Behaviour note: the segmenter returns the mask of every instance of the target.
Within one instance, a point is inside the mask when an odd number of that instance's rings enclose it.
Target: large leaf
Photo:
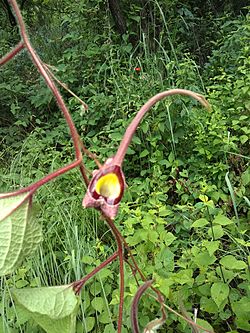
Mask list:
[[[224,301],[229,295],[229,287],[226,283],[220,282],[215,282],[211,287],[211,294],[212,298],[218,307],[219,308]]]
[[[28,193],[8,198],[0,198],[0,276],[8,274],[14,271],[26,257],[32,254],[42,239],[42,234],[41,227],[33,221],[31,213],[30,194]]]
[[[12,294],[15,301],[22,309],[28,313],[30,317],[48,333],[75,333],[76,315],[78,308],[78,299],[74,292],[72,287],[68,285],[65,286],[35,288],[13,289]]]
[[[236,270],[241,270],[247,268],[247,264],[243,261],[242,260],[238,260],[232,255],[226,255],[228,256],[224,256],[220,261],[221,264],[226,268]]]
[[[12,196],[7,198],[1,197],[5,194],[0,194],[0,221],[3,221],[7,216],[12,214],[16,208],[23,204],[22,203],[26,201],[29,196],[29,193],[25,193],[17,196]]]

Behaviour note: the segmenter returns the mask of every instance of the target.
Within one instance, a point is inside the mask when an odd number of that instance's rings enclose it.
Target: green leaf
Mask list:
[[[82,319],[84,320],[78,321],[77,320],[76,327],[76,332],[73,333],[84,333],[92,331],[95,325],[95,318],[90,316],[88,317]]]
[[[81,260],[82,263],[91,265],[92,264],[94,263],[94,258],[88,255],[86,255],[82,257]]]
[[[48,333],[75,333],[76,314],[78,309],[78,299],[71,286],[67,285],[65,286],[34,288],[14,289],[11,292],[16,303],[24,310],[28,313],[30,317]]]
[[[210,256],[208,252],[206,251],[200,253],[193,258],[193,260],[197,265],[199,267],[206,267],[210,265],[216,261],[216,257],[213,255]]]
[[[249,139],[250,138],[246,135],[241,135],[240,138],[240,140],[242,144],[246,143]]]
[[[220,260],[221,266],[222,264],[225,268],[239,270],[245,269],[247,266],[247,265],[244,261],[240,260],[237,260],[234,256],[230,255],[228,255],[224,257]]]
[[[143,124],[140,125],[140,127],[145,135],[148,131],[149,127],[149,126],[148,122],[145,121],[141,123]]]
[[[250,301],[249,297],[245,296],[238,301],[232,303],[232,308],[237,317],[236,320],[237,326],[243,330],[250,331]]]
[[[148,235],[148,237],[149,241],[150,241],[155,244],[159,238],[159,235],[157,231],[153,230],[149,230]]]
[[[218,241],[204,241],[204,243],[203,243],[206,248],[207,249],[210,256],[212,256],[217,249],[219,248],[220,242]]]
[[[196,228],[200,227],[204,227],[206,225],[210,223],[204,218],[201,218],[192,223],[191,227]]]
[[[231,269],[230,270],[225,268],[224,266],[219,266],[221,267],[216,267],[216,272],[219,277],[228,284],[238,275],[238,272],[234,272],[236,271]]]
[[[98,272],[97,276],[98,280],[102,280],[107,278],[108,277],[112,277],[113,275],[111,270],[107,268],[106,268],[102,269],[102,270]]]
[[[86,317],[85,319],[86,331],[88,332],[92,331],[93,327],[94,329],[95,322],[95,318],[93,317]]]
[[[217,215],[219,216],[216,216],[213,222],[215,224],[224,225],[224,226],[226,225],[233,224],[233,221],[232,221],[228,218],[227,217],[222,215]]]
[[[25,193],[20,195],[6,198],[2,198],[3,194],[0,194],[0,221],[2,221],[8,217],[8,215],[10,215],[20,206],[26,201],[29,196],[29,194]]]
[[[116,333],[117,332],[114,327],[113,324],[108,324],[110,325],[106,325],[104,330],[103,333]]]
[[[138,145],[141,145],[141,141],[139,137],[135,136],[133,136],[132,142]]]
[[[145,149],[140,153],[139,157],[142,158],[148,155],[149,153],[150,152],[146,149]]]
[[[0,198],[0,240],[1,238],[0,247],[0,276],[8,274],[14,271],[21,263],[25,259],[33,253],[42,239],[42,231],[40,226],[34,222],[31,214],[30,199],[29,201],[30,193],[7,198]]]
[[[96,297],[92,300],[91,304],[93,308],[97,311],[101,313],[104,309],[104,301],[102,297]]]
[[[207,298],[209,297],[202,296],[200,300],[200,304],[201,310],[205,311],[209,313],[218,313],[218,308],[213,299],[211,298]],[[210,292],[210,287],[209,289],[209,294]]]
[[[193,270],[191,269],[188,269],[184,270],[180,270],[179,272],[172,275],[173,280],[178,283],[182,285],[186,284],[190,286],[192,286],[194,282],[194,280],[192,276],[193,274]]]
[[[229,293],[229,289],[228,285],[222,282],[214,282],[211,288],[211,296],[214,301],[218,307],[219,308],[225,299],[228,297]]]
[[[160,234],[160,238],[163,242],[164,240],[165,245],[167,246],[171,245],[176,238],[171,232],[164,232]]]
[[[102,290],[102,286],[100,282],[94,282],[96,283],[92,283],[89,289],[91,294],[94,296],[98,295],[101,291]]]
[[[169,162],[172,163],[175,159],[174,153],[172,152],[171,152],[168,157]]]
[[[69,285],[62,285],[64,286],[46,287],[34,288],[16,289],[12,289],[12,294],[15,300],[19,305],[25,307],[28,311],[48,315],[52,319],[59,319],[67,316],[71,314],[73,308],[74,310],[78,303],[78,299],[75,294],[72,287]]]
[[[29,314],[22,308],[18,305],[15,305],[16,320],[16,324],[18,325],[22,325],[27,322],[30,318]],[[1,329],[0,331],[1,333]]]
[[[174,253],[169,250],[168,248],[164,247],[162,251],[159,254],[159,259],[163,262],[164,268],[168,271],[173,271],[174,269]]]
[[[241,175],[243,185],[245,185],[245,186],[249,184],[250,182],[250,168],[249,168],[244,172],[242,173],[242,177]]]
[[[220,238],[224,235],[224,233],[223,229],[221,225],[217,225],[213,226],[214,227],[208,229],[208,235],[215,240],[219,239]]]
[[[197,318],[197,319],[196,323],[205,329],[210,331],[213,332],[214,332],[214,330],[212,326],[206,321],[202,319]],[[201,329],[199,329],[199,333],[204,333],[207,332]]]
[[[102,312],[98,317],[98,321],[104,324],[107,324],[111,322],[112,321],[110,317],[110,312],[109,314],[108,310],[106,310]]]

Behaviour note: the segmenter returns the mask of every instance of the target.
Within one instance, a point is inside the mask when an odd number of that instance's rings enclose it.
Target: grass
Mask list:
[[[249,239],[247,235],[249,211],[248,184],[243,185],[242,174],[248,167],[249,157],[245,154],[246,146],[239,143],[240,129],[233,125],[231,117],[235,113],[227,114],[227,99],[212,101],[217,105],[211,117],[187,99],[169,100],[165,103],[159,103],[147,116],[138,130],[124,167],[129,188],[126,192],[117,222],[148,278],[154,277],[157,285],[166,297],[166,303],[177,310],[181,300],[191,316],[194,307],[199,308],[198,316],[211,323],[219,333],[244,331],[244,324],[235,322],[244,319],[244,311],[240,312],[247,303],[239,303],[249,292],[246,287],[248,271],[223,266],[219,261],[230,254],[237,260],[247,262]],[[37,333],[42,331],[33,323],[26,323],[22,315],[11,300],[10,288],[29,286],[51,286],[69,283],[82,277],[115,251],[113,236],[95,211],[83,209],[81,204],[85,189],[76,169],[40,189],[33,200],[38,222],[43,226],[44,239],[36,255],[29,259],[12,275],[0,279],[0,333],[3,326],[5,333]],[[123,45],[111,47],[103,63],[101,54],[98,65],[85,73],[86,79],[79,93],[88,96],[89,110],[81,115],[71,99],[69,105],[81,134],[92,151],[104,158],[113,154],[127,125],[145,101],[155,93],[173,87],[193,89],[198,92],[205,92],[204,84],[210,79],[204,78],[195,62],[186,54],[178,54],[166,20],[157,0],[154,9],[159,12],[171,50],[167,50],[161,39],[155,41],[159,47],[157,54],[151,54],[144,37],[137,49],[130,54]],[[52,130],[44,125],[44,133],[38,133],[39,127],[23,141],[20,151],[2,167],[0,188],[2,192],[32,183],[48,172],[73,159],[72,148],[68,138],[54,124],[62,123],[55,117]],[[113,263],[85,285],[82,295],[76,333],[89,332],[103,332],[105,327],[116,321],[118,302],[118,292],[117,263]],[[129,312],[132,298],[137,288],[130,271],[126,267],[126,280],[124,332],[128,332],[130,325]],[[141,328],[158,316],[158,306],[145,296],[139,310]],[[230,292],[223,304],[217,307],[211,295],[211,286],[218,282],[225,282],[230,288]],[[191,329],[175,316],[170,314],[162,331],[188,333]],[[216,226],[216,237],[211,239],[208,224],[214,232],[215,218],[220,215],[227,217],[230,221],[224,219],[228,225]],[[78,68],[77,50],[67,49],[73,59],[71,64],[62,58],[68,68]],[[229,127],[233,131],[232,146],[225,139]],[[206,226],[194,228],[192,224],[201,218]],[[226,157],[233,153],[237,159],[233,166]],[[138,65],[143,69],[138,77],[132,69]],[[12,152],[9,148],[0,153],[1,162],[6,152],[11,156]],[[95,300],[103,303],[99,312]],[[88,163],[89,170],[93,170],[93,163]],[[241,168],[237,175],[233,167]],[[63,148],[58,149],[58,140]],[[146,154],[141,156],[145,148]]]
[[[11,299],[10,288],[14,287],[29,286],[35,287],[68,284],[83,277],[100,262],[101,258],[105,258],[113,253],[114,249],[112,238],[103,221],[99,221],[98,213],[92,210],[83,209],[81,203],[85,192],[78,170],[75,170],[46,185],[39,189],[33,200],[33,209],[36,214],[36,219],[43,227],[44,238],[37,252],[32,258],[28,258],[16,272],[10,276],[1,278],[0,312],[4,321],[3,325],[5,333],[14,332],[26,333],[30,326],[23,326],[18,319],[21,313],[16,313],[15,306]],[[33,135],[30,136],[24,142],[21,150],[12,161],[9,169],[1,169],[4,177],[4,184],[1,188],[1,192],[7,191],[7,189],[17,187],[17,184],[27,184],[33,181],[36,174],[37,163],[41,164],[44,160],[49,164],[46,156],[41,156],[36,150],[35,144],[32,143]],[[84,298],[80,308],[79,318],[84,321]],[[107,301],[101,275],[98,280],[101,284],[104,297]],[[56,151],[50,164],[57,163]],[[105,242],[105,251],[100,249],[103,237]],[[87,265],[83,258],[88,258],[91,262]],[[95,283],[96,279],[94,277],[89,284]],[[35,333],[41,331],[33,327]],[[0,322],[0,333],[1,331],[1,320]]]

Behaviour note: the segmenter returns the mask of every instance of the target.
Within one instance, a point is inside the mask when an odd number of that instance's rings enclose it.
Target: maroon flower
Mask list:
[[[128,147],[139,124],[146,113],[154,104],[166,97],[178,94],[191,97],[200,102],[201,104],[209,109],[210,107],[208,103],[203,96],[191,91],[183,89],[171,89],[171,90],[162,92],[154,96],[145,103],[141,108],[138,113],[128,127],[125,133],[118,149],[114,157],[108,159],[100,169],[93,172],[93,177],[88,187],[87,192],[83,200],[83,207],[94,207],[102,211],[105,216],[114,219],[118,211],[119,205],[124,192],[125,184],[125,178],[121,168]],[[139,67],[134,68],[140,72],[141,68]]]
[[[113,163],[113,158],[109,158],[105,163],[100,169],[93,172],[93,177],[88,187],[87,192],[83,200],[83,207],[94,207],[100,209],[103,213],[103,214],[112,219],[116,216],[119,206],[121,200],[124,192],[125,184],[125,178],[123,173],[121,167]]]

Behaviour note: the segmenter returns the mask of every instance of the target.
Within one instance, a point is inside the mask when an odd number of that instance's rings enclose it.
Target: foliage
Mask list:
[[[3,276],[12,273],[23,261],[25,257],[31,255],[41,241],[42,238],[41,233],[41,227],[33,222],[30,211],[31,204],[27,194],[25,194],[20,196],[1,199],[0,204],[1,213],[0,220],[1,224],[0,229],[2,235],[1,238],[0,253],[1,257],[0,266],[0,275]]]
[[[13,297],[19,307],[20,306],[25,315],[27,312],[27,318],[32,318],[49,333],[64,332],[75,332],[75,325],[78,300],[77,299],[74,292],[70,286],[59,286],[55,287],[32,288],[20,289],[13,290]]]
[[[101,1],[65,2],[42,1],[39,7],[34,0],[26,10],[32,42],[45,62],[55,66],[54,72],[57,77],[88,103],[89,109],[85,111],[67,91],[63,92],[79,132],[92,151],[104,159],[115,153],[124,130],[145,100],[154,94],[169,87],[187,88],[207,94],[213,108],[211,114],[201,110],[195,102],[180,98],[157,104],[140,126],[129,150],[125,168],[128,185],[117,222],[121,231],[146,277],[155,279],[155,286],[165,295],[165,303],[192,319],[194,311],[198,309],[197,323],[215,332],[250,332],[249,313],[249,197],[250,172],[249,161],[249,15],[234,16],[229,10],[234,6],[229,0],[226,9],[211,1],[194,6],[191,0],[183,4],[172,1],[151,1],[146,7],[125,1],[124,13],[127,18],[128,34],[121,36],[114,33],[114,25],[107,7]],[[1,279],[0,314],[0,331],[7,332],[42,332],[30,315],[11,301],[29,287],[39,292],[44,286],[65,285],[89,273],[113,252],[114,244],[107,228],[94,212],[83,212],[81,205],[83,184],[75,171],[40,190],[36,198],[38,223],[43,226],[45,238],[37,254],[26,260],[13,274]],[[2,168],[0,183],[1,191],[18,186],[25,186],[73,159],[70,137],[50,92],[36,73],[25,53],[21,53],[1,71],[0,95],[1,111],[1,141],[0,164]],[[79,300],[79,308],[75,332],[113,332],[119,305],[118,264],[113,262],[112,268],[105,268],[85,286]],[[123,332],[130,331],[130,305],[138,287],[127,265],[125,271],[125,304]],[[148,297],[142,297],[139,323],[142,328],[158,315],[158,303]],[[162,332],[190,332],[190,326],[170,312]],[[6,27],[3,31],[0,40],[1,55],[7,52],[14,41],[18,40],[16,31]],[[76,308],[72,306],[72,313],[63,316],[71,323],[70,317]],[[26,235],[27,218],[20,236]],[[86,162],[88,169],[93,170],[93,162]],[[25,207],[21,206],[16,212],[17,217]],[[133,71],[136,66],[142,67],[139,73]],[[137,34],[136,45],[130,38]],[[143,21],[141,13],[147,13]]]

